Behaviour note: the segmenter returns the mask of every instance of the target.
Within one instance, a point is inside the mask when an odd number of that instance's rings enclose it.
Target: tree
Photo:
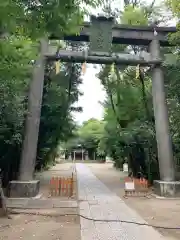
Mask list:
[[[0,131],[1,135],[0,142],[1,143],[0,150],[1,157],[0,166],[2,169],[3,185],[6,186],[11,179],[16,179],[18,172],[23,133],[24,129],[24,120],[27,109],[27,94],[33,66],[33,60],[37,58],[39,44],[38,43],[40,38],[54,34],[58,34],[60,36],[65,33],[78,32],[80,23],[82,22],[89,6],[93,7],[100,3],[100,1],[76,0],[72,2],[71,0],[64,1],[46,0],[39,1],[17,0],[3,0],[0,4],[0,35],[1,39],[0,44],[1,57],[0,78]],[[71,114],[72,111],[80,110],[80,108],[75,109],[72,105],[77,100],[79,95],[78,86],[80,82],[80,72],[81,66],[77,64],[64,64],[59,75],[55,77],[55,68],[53,63],[47,66],[46,72],[41,120],[40,133],[39,137],[37,167],[40,168],[45,165],[47,161],[54,159],[55,151],[58,143],[65,140],[71,135],[74,128],[74,123]]]
[[[73,131],[76,127],[71,114],[71,107],[74,102],[78,100],[79,93],[78,86],[81,82],[80,76],[80,72],[81,66],[78,64],[71,63],[73,64],[64,64],[64,69],[58,75],[52,74],[51,70],[49,70],[49,74],[46,75],[46,83],[44,87],[44,92],[42,109],[41,118],[39,138],[38,148],[37,167],[38,169],[46,165],[46,163],[50,160],[54,161],[56,154],[58,145],[70,138],[73,134]],[[81,110],[81,109],[73,107],[73,111],[77,111]]]
[[[175,17],[179,18],[180,16],[180,2],[177,0],[167,0],[167,2],[166,0],[167,4],[169,7],[174,17]]]
[[[81,140],[82,144],[88,152],[90,159],[94,159],[94,154],[98,155],[98,148],[100,140],[102,137],[102,136],[104,129],[104,122],[93,118],[83,123],[83,125],[79,128],[78,135]]]
[[[102,2],[99,0],[95,0],[91,1],[87,0],[76,0],[72,2],[71,0],[64,1],[48,0],[42,0],[38,1],[34,0],[31,1],[27,0],[2,0],[0,4],[0,33],[2,34],[8,32],[22,35],[23,34],[36,38],[41,37],[45,34],[49,34],[56,33],[59,35],[71,32],[69,31],[77,32],[79,24],[83,21],[84,15],[88,13],[88,6],[95,7]],[[84,6],[86,7],[79,7]]]
[[[172,15],[176,20],[177,18],[177,31],[178,29],[177,33],[171,35],[171,39],[170,37],[171,41],[172,41],[177,44],[178,44],[178,49],[179,51],[180,41],[180,20],[179,22],[180,16],[180,2],[177,0],[166,0],[166,3],[169,9],[172,14]]]
[[[74,149],[79,147],[80,146],[88,152],[88,154],[89,158],[94,160],[94,158],[100,157],[104,157],[105,160],[105,154],[104,150],[102,153],[101,149],[102,149],[99,145],[103,135],[104,131],[104,121],[101,121],[93,118],[83,122],[83,124],[79,126],[76,126],[76,131],[75,129],[73,137],[68,140],[65,144],[64,148],[68,150],[66,151],[70,152]]]
[[[14,175],[17,170],[18,166],[20,149],[22,141],[22,134],[24,121],[24,117],[26,109],[26,103],[27,93],[31,70],[32,70],[31,60],[36,57],[36,50],[32,51],[32,41],[23,37],[19,37],[11,36],[8,43],[4,40],[0,41],[1,49],[0,88],[0,117],[0,130],[1,134],[0,143],[0,151],[1,157],[0,166],[4,175],[4,180],[9,179],[9,175]]]
[[[105,106],[105,131],[102,145],[114,160],[117,167],[122,167],[122,164],[128,159],[129,164],[134,176],[137,176],[139,171],[140,171],[151,180],[159,178],[159,174],[157,156],[157,151],[155,133],[153,111],[152,105],[151,86],[150,69],[140,67],[139,73],[139,77],[136,77],[136,69],[133,67],[122,68],[116,65],[113,69],[103,65],[99,76],[107,92],[108,97]],[[165,18],[159,14],[161,12],[153,0],[149,5],[143,3],[143,1],[131,1],[125,2],[125,9],[120,16],[120,23],[136,25],[157,25]],[[124,51],[136,54],[142,50],[142,47],[129,46],[124,48]],[[164,67],[164,71],[169,72],[166,65]],[[119,51],[118,47],[113,50]],[[119,46],[123,51],[123,46]],[[174,48],[171,48],[171,52],[173,52]],[[144,47],[143,50],[147,50]]]

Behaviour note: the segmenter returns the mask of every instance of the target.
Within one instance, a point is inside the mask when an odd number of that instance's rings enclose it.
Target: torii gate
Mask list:
[[[119,25],[114,25],[113,18],[99,17],[91,16],[91,23],[84,23],[79,35],[64,36],[63,40],[90,42],[90,47],[88,52],[79,52],[60,50],[58,54],[53,53],[49,50],[48,41],[44,39],[41,42],[40,56],[36,62],[30,87],[29,94],[29,113],[26,120],[26,129],[22,152],[19,181],[11,181],[11,196],[28,197],[34,196],[38,193],[39,185],[39,181],[34,181],[33,176],[35,164],[37,148],[41,108],[44,80],[44,73],[46,61],[55,61],[59,60],[67,62],[93,63],[108,64],[114,63],[118,65],[134,65],[153,66],[152,73],[152,90],[154,111],[159,164],[161,180],[155,181],[155,188],[158,194],[166,196],[173,196],[177,195],[177,191],[180,187],[180,183],[175,181],[175,172],[173,159],[172,146],[169,128],[168,114],[165,96],[163,74],[161,66],[162,61],[160,54],[160,46],[169,46],[168,34],[176,32],[176,27],[146,27],[129,26]],[[150,51],[143,56],[139,56],[127,54],[118,54],[112,53],[111,48],[112,44],[142,45],[149,46]],[[63,39],[57,35],[51,35],[49,39]]]

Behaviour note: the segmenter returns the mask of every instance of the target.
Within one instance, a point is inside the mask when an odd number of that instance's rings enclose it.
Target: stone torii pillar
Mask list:
[[[161,65],[154,65],[152,72],[152,86],[153,104],[155,120],[156,135],[158,152],[158,156],[160,175],[160,181],[158,180],[154,181],[155,191],[157,195],[168,197],[172,196],[176,196],[180,189],[180,182],[175,182],[175,172],[173,156],[169,125],[168,112],[166,101],[165,92],[163,72]],[[160,59],[160,45],[159,41],[156,36],[152,41],[150,45],[150,49],[151,55],[153,59]]]
[[[39,181],[32,178],[34,174],[37,149],[39,130],[41,110],[42,100],[43,95],[44,77],[45,65],[46,61],[45,54],[48,48],[48,42],[45,38],[40,41],[40,54],[36,62],[33,70],[32,79],[30,82],[29,90],[28,103],[28,112],[26,118],[24,137],[22,148],[19,175],[19,181],[11,181],[10,186],[10,197],[33,197],[37,195],[39,191]]]

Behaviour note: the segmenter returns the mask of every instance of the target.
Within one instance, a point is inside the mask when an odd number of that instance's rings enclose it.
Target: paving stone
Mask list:
[[[81,229],[82,230],[89,229],[94,230],[95,225],[93,221],[90,221],[86,219],[81,218],[80,223],[81,227],[80,225]]]
[[[85,229],[81,230],[81,240],[102,240],[98,237],[97,232],[95,226],[94,227],[94,228]]]
[[[95,224],[97,233],[99,238],[100,239],[105,240],[103,239],[110,240],[118,240],[113,233],[111,228],[110,225],[109,225],[106,223],[100,223],[96,222]]]
[[[90,170],[90,169],[81,163],[76,164],[78,189],[80,201],[80,214],[87,216],[94,219],[120,220],[133,221],[141,223],[146,223],[137,213],[126,205],[122,199],[121,199],[107,188]],[[142,240],[161,240],[165,238],[161,234],[151,227],[137,225],[118,222],[105,222],[89,221],[82,218],[80,219],[81,229],[81,240]]]
[[[23,200],[11,199],[7,199],[7,206],[10,208],[19,208],[36,209],[40,209],[57,208],[77,208],[78,206],[77,201],[61,201],[57,199],[27,199]]]

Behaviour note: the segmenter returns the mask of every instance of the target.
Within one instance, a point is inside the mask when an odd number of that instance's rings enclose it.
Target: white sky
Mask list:
[[[80,106],[84,109],[82,113],[74,113],[75,119],[76,122],[81,123],[91,118],[94,118],[101,119],[103,115],[103,108],[99,102],[105,100],[106,93],[105,92],[102,85],[101,84],[99,79],[95,76],[99,71],[99,69],[95,69],[92,64],[88,64],[90,65],[87,65],[87,69],[85,74],[86,75],[82,76],[83,82],[80,87],[80,91],[85,94],[84,95],[80,97],[78,102],[74,105],[76,106]]]
[[[80,97],[78,102],[74,105],[76,106],[80,106],[84,109],[82,113],[74,113],[73,115],[76,121],[81,124],[82,122],[87,120],[91,118],[102,119],[104,111],[103,108],[99,102],[103,102],[105,100],[106,94],[101,84],[99,79],[95,76],[99,71],[99,68],[95,69],[92,65],[88,65],[87,67],[86,74],[81,78],[83,78],[83,82],[80,87],[80,91],[85,94],[84,95]],[[123,7],[123,1],[119,1],[117,0],[118,4],[115,4],[114,7],[122,9]],[[97,10],[93,10],[93,14],[99,13],[101,11]],[[159,2],[163,0],[157,0],[157,3],[161,3]],[[148,1],[150,0],[145,0]],[[174,26],[174,21],[173,24]]]
[[[88,64],[87,68],[86,73],[82,78],[83,79],[83,83],[80,87],[80,91],[85,94],[84,95],[80,97],[78,102],[74,105],[76,106],[80,106],[84,109],[82,113],[74,113],[73,115],[76,121],[81,124],[83,122],[91,118],[102,119],[104,112],[104,110],[100,102],[103,102],[105,100],[106,94],[101,84],[99,79],[95,76],[99,71],[98,64],[97,66],[96,64],[97,68],[94,68],[92,64]],[[122,9],[123,7],[123,1],[117,0],[110,0],[115,3],[114,8]],[[93,10],[89,10],[95,15],[101,12],[101,9],[91,9]]]

